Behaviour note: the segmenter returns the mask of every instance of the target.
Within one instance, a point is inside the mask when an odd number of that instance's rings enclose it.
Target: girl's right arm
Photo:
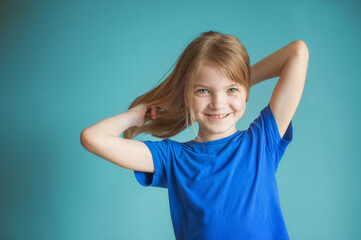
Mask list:
[[[81,134],[81,142],[82,146],[92,153],[124,168],[145,172],[154,172],[153,158],[149,149],[143,142],[131,139],[124,139],[119,136],[127,129],[134,126],[141,127],[144,123],[144,116],[148,109],[151,109],[152,118],[154,119],[159,116],[156,107],[144,104],[140,104],[125,112],[105,119],[83,130]]]

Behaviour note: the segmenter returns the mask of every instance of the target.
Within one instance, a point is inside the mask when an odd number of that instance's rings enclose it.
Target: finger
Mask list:
[[[159,116],[161,109],[162,108],[156,107],[156,111],[157,109],[156,113],[156,117],[160,117]]]
[[[156,107],[152,105],[152,107],[151,114],[153,119],[155,119],[157,114],[157,112]]]
[[[146,112],[150,109],[150,105],[143,103],[141,104],[139,105],[141,105],[145,108]]]

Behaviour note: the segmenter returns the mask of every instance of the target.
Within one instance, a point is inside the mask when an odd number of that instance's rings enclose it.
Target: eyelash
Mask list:
[[[239,90],[235,88],[231,88],[227,90],[234,89],[237,91],[231,93],[234,93],[238,91]],[[199,92],[202,90],[204,90],[209,91],[205,89],[200,89],[196,91]]]

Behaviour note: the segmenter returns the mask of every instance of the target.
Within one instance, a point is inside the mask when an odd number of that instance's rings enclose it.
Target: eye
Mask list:
[[[232,88],[228,90],[233,90],[231,89],[236,90],[231,93],[233,93],[238,91],[239,90],[235,88]]]
[[[203,90],[207,91],[209,90],[204,89],[200,89],[196,92],[199,92]]]

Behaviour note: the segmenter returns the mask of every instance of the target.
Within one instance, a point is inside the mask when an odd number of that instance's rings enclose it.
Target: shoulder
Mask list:
[[[288,143],[292,140],[293,136],[293,128],[292,119],[284,132],[283,136],[280,135],[278,127],[275,116],[271,108],[271,106],[269,102],[260,112],[258,117],[252,122],[249,128],[249,131],[256,132],[259,136],[265,135],[270,142],[271,145],[274,141],[276,145],[277,145],[281,143]]]

